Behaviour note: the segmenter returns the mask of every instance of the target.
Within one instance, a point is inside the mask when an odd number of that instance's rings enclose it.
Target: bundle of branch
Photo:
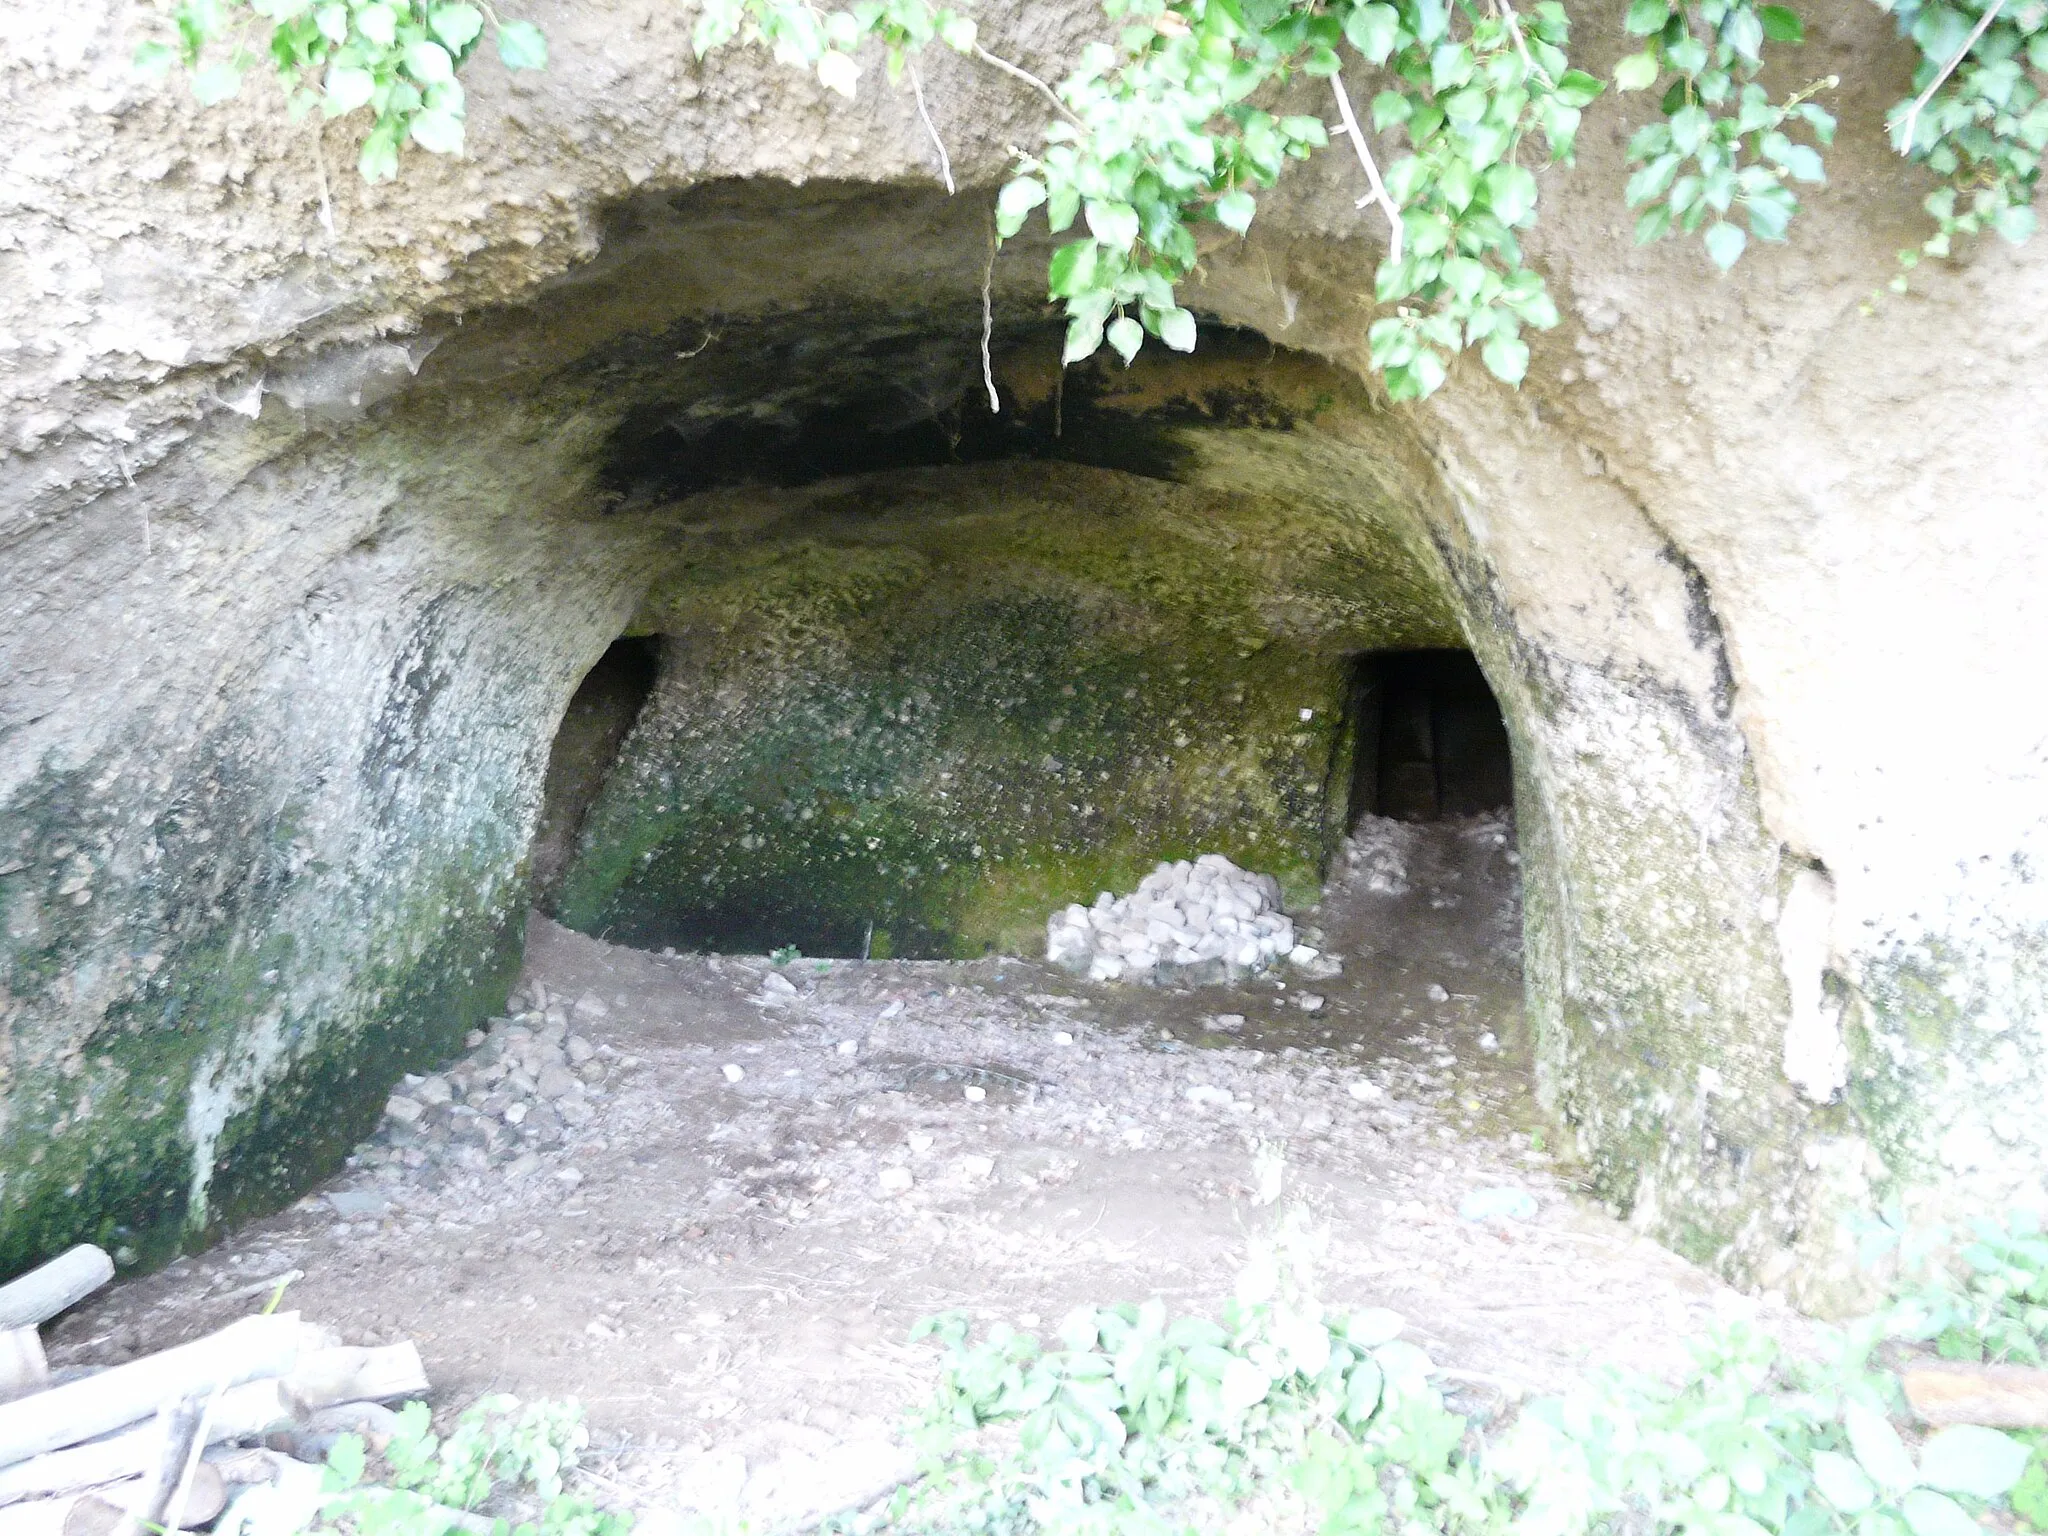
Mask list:
[[[270,1452],[209,1453],[209,1448],[260,1440],[316,1455],[342,1429],[368,1429],[390,1414],[376,1404],[426,1393],[428,1384],[416,1346],[349,1347],[294,1313],[247,1317],[191,1342],[51,1387],[36,1326],[82,1299],[110,1279],[114,1268],[103,1252],[84,1244],[0,1289],[0,1521],[6,1532],[121,1533],[195,1528],[219,1516],[237,1482],[272,1482],[287,1459]]]

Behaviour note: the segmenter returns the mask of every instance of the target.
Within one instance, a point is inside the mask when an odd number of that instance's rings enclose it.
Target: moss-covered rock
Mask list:
[[[1311,900],[1347,807],[1351,657],[1360,650],[1455,642],[1448,613],[1406,553],[1369,519],[1059,463],[1014,464],[885,474],[796,493],[724,493],[682,510],[693,545],[651,591],[634,625],[665,636],[663,675],[586,827],[558,909],[569,924],[636,943],[857,953],[874,932],[897,956],[1036,951],[1049,910],[1132,884],[1158,861],[1212,850],[1279,877],[1295,902]],[[1374,587],[1419,593],[1406,607],[1365,613],[1344,596],[1373,561],[1394,565]]]

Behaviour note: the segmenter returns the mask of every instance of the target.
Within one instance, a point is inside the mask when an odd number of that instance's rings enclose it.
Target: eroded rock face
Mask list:
[[[393,190],[332,178],[328,234],[312,147],[251,102],[204,117],[126,75],[128,13],[90,5],[18,18],[10,163],[0,541],[0,1016],[6,1032],[0,1261],[99,1234],[143,1252],[283,1193],[369,1127],[396,1072],[440,1056],[503,997],[549,739],[576,682],[646,607],[688,596],[689,503],[778,455],[789,497],[836,475],[932,474],[978,380],[986,199],[941,197],[912,107],[879,89],[850,109],[755,62],[689,63],[678,11],[648,6],[540,6],[557,65],[538,81],[475,80],[470,163],[416,160]],[[1570,312],[1519,397],[1465,374],[1426,409],[1242,429],[1189,413],[1164,459],[1069,458],[1196,496],[1252,496],[1325,529],[1398,506],[1405,531],[1353,571],[1349,599],[1379,614],[1446,617],[1481,657],[1514,737],[1527,886],[1531,1001],[1544,1080],[1612,1199],[1688,1253],[1823,1302],[1843,1299],[1842,1220],[1888,1191],[1926,1218],[2042,1195],[2048,746],[2040,529],[2048,247],[1985,250],[1866,317],[1858,309],[1911,234],[1920,190],[1883,158],[1877,121],[1906,78],[1881,12],[1846,0],[1810,16],[1811,47],[1849,80],[1833,176],[1782,251],[1759,251],[1722,282],[1689,249],[1632,250],[1617,206],[1624,116],[1595,116],[1533,242]],[[1264,203],[1252,243],[1211,253],[1192,300],[1215,317],[1361,371],[1373,236],[1334,157]],[[941,59],[926,83],[966,187],[993,186],[1008,142],[1032,143],[1039,107],[1011,82]],[[1024,246],[994,267],[997,351],[1015,414],[1059,408],[1053,371],[1033,352],[1042,252]],[[987,36],[1050,73],[1100,18],[1083,5],[986,14]],[[1208,394],[1135,384],[1130,417]],[[1618,46],[1589,21],[1588,66]]]

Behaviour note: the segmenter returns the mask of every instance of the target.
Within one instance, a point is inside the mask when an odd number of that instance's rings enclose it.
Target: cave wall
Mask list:
[[[1312,902],[1348,809],[1350,655],[1361,650],[1460,642],[1451,607],[1402,541],[1413,503],[1357,504],[1340,520],[1264,495],[1205,492],[1102,467],[1027,460],[833,480],[809,491],[717,493],[677,507],[694,547],[655,582],[632,625],[664,637],[665,676],[592,813],[557,911],[565,923],[630,943],[860,953],[871,921],[883,952],[916,957],[1036,952],[1050,910],[1134,885],[1160,860],[1216,851],[1280,879],[1295,906]],[[1260,428],[1179,428],[1171,446],[1196,438]],[[1125,452],[1146,430],[1135,415],[1122,426]],[[1240,388],[1286,371],[1252,367]]]
[[[918,402],[863,394],[880,368],[942,406],[975,381],[985,207],[932,191],[930,145],[906,100],[876,87],[852,107],[754,60],[691,61],[674,7],[561,0],[533,7],[555,48],[549,73],[513,81],[482,60],[471,90],[471,160],[412,159],[393,188],[321,176],[311,130],[282,131],[259,95],[206,114],[126,71],[141,15],[106,3],[13,17],[8,207],[0,325],[0,899],[3,903],[0,1251],[19,1257],[119,1223],[137,1240],[274,1196],[330,1155],[293,1107],[341,1082],[356,1125],[398,1062],[438,1050],[502,980],[549,732],[578,678],[634,615],[672,539],[653,491],[618,474],[617,444],[644,405],[680,435],[725,416],[796,425],[815,406],[902,426]],[[1399,488],[1416,503],[1414,558],[1447,593],[1508,714],[1528,853],[1530,986],[1543,1082],[1615,1205],[1690,1253],[1826,1306],[1846,1298],[1848,1218],[1893,1193],[1916,1220],[2046,1200],[2048,735],[2048,636],[2029,611],[2048,559],[2038,520],[2048,347],[2048,246],[1983,248],[1873,303],[1925,189],[1886,157],[1878,121],[1911,69],[1875,7],[1835,0],[1809,9],[1808,60],[1843,73],[1843,135],[1789,247],[1756,251],[1723,280],[1689,247],[1634,250],[1617,199],[1627,112],[1598,107],[1530,242],[1567,311],[1518,395],[1463,367],[1439,399],[1374,428],[1189,436],[1177,483],[1339,508]],[[1361,375],[1376,230],[1334,155],[1263,201],[1253,241],[1210,251],[1192,300],[1209,314]],[[1006,79],[938,58],[926,86],[965,186],[993,186],[1008,143],[1033,143],[1040,106]],[[1050,73],[1101,20],[1082,4],[984,15],[995,45]],[[993,268],[1001,324],[1035,322],[1042,251],[1025,245]],[[666,224],[637,217],[669,190],[744,175],[781,211],[714,198]],[[1588,68],[1620,50],[1618,16],[1581,18]],[[1050,387],[1020,364],[1006,384],[1027,405]],[[346,165],[340,128],[326,128],[326,167]]]

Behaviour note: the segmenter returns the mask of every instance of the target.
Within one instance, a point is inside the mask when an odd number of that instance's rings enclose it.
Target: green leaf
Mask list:
[[[2016,245],[2025,243],[2036,230],[2036,214],[2030,206],[2009,204],[1999,208],[1992,217],[1993,226],[2002,237],[2010,243]]]
[[[1673,148],[1682,155],[1691,155],[1705,142],[1713,126],[1713,117],[1702,108],[1697,106],[1684,106],[1671,115],[1670,126]]]
[[[328,116],[339,116],[369,104],[376,87],[375,79],[370,70],[337,64],[329,68],[324,83],[323,111]]]
[[[353,24],[356,31],[379,48],[390,48],[395,41],[397,18],[389,5],[373,4],[354,11]]]
[[[239,93],[243,71],[231,61],[216,61],[196,70],[192,80],[192,92],[202,106],[210,106],[234,97]]]
[[[1128,366],[1142,345],[1144,336],[1143,327],[1138,321],[1128,316],[1123,316],[1110,323],[1106,332],[1107,340]]]
[[[464,126],[461,117],[455,113],[443,111],[423,111],[413,118],[410,127],[410,137],[428,151],[438,154],[452,155],[461,153],[464,140]]]
[[[1814,1454],[1812,1468],[1816,1487],[1835,1508],[1846,1515],[1854,1515],[1869,1507],[1875,1499],[1875,1489],[1860,1467],[1849,1457],[1833,1451],[1819,1451]]]
[[[1911,1457],[1896,1431],[1885,1417],[1861,1402],[1852,1401],[1844,1405],[1843,1419],[1852,1451],[1865,1472],[1882,1488],[1898,1493],[1915,1485],[1917,1476]],[[1711,252],[1715,232],[1709,231],[1707,238]],[[1720,262],[1725,270],[1734,260]],[[1741,254],[1739,244],[1734,254]]]
[[[849,100],[856,99],[860,66],[849,54],[833,49],[829,49],[820,55],[815,68],[820,84]]]
[[[1709,256],[1722,271],[1728,271],[1741,256],[1747,244],[1747,236],[1740,226],[1726,222],[1718,222],[1708,228],[1703,238]]]
[[[1139,221],[1136,211],[1126,202],[1089,200],[1085,206],[1085,215],[1088,226],[1098,242],[1114,251],[1127,252],[1136,241],[1139,231]]]
[[[1647,89],[1655,83],[1661,73],[1658,57],[1653,51],[1624,56],[1614,67],[1613,78],[1617,89],[1624,91]]]
[[[1772,43],[1799,44],[1804,42],[1803,22],[1797,12],[1786,6],[1768,5],[1759,8],[1758,12],[1765,38]]]
[[[2031,1453],[2029,1447],[1993,1429],[1962,1425],[1942,1430],[1930,1438],[1920,1450],[1920,1480],[1925,1486],[1948,1493],[1960,1493],[1987,1500],[2003,1496],[2021,1479]]]
[[[972,53],[977,41],[978,34],[976,22],[970,18],[954,13],[942,13],[938,26],[938,35],[946,45],[963,54]]]
[[[1020,232],[1032,210],[1046,202],[1047,192],[1042,182],[1030,177],[1018,177],[1005,184],[999,193],[996,206],[996,225],[999,236],[1007,239]]]
[[[1823,159],[1817,151],[1808,146],[1794,144],[1786,151],[1781,163],[1794,179],[1811,184],[1820,184],[1826,181]]]
[[[1354,48],[1374,65],[1384,64],[1394,48],[1400,28],[1398,14],[1392,5],[1369,3],[1354,8],[1344,23],[1344,35]]]
[[[1984,1536],[1984,1528],[1945,1494],[1924,1489],[1914,1489],[1903,1496],[1900,1507],[1913,1536]]]
[[[387,131],[387,126],[381,122],[365,139],[359,157],[358,165],[359,173],[364,181],[372,184],[396,178],[398,163],[398,143],[395,131]]]
[[[1055,252],[1049,264],[1049,291],[1052,297],[1072,298],[1090,289],[1094,284],[1099,248],[1091,238],[1068,243]]]
[[[1624,27],[1632,36],[1649,36],[1663,29],[1671,13],[1670,0],[1632,0],[1624,19]]]
[[[160,41],[152,40],[138,44],[131,61],[132,67],[149,77],[162,79],[177,61],[177,50],[170,45]]]
[[[475,40],[482,30],[484,19],[482,13],[476,6],[464,3],[441,5],[429,13],[428,24],[431,31],[451,52],[459,53]]]
[[[1506,383],[1518,386],[1525,375],[1529,358],[1529,347],[1518,338],[1504,335],[1495,335],[1487,341],[1482,349],[1482,359],[1489,371]]]
[[[436,42],[421,40],[411,44],[404,50],[403,61],[407,72],[423,85],[441,84],[454,78],[452,59],[446,49]]]
[[[357,1486],[361,1481],[367,1465],[366,1448],[361,1436],[345,1432],[336,1439],[327,1456],[324,1484],[330,1492],[341,1492]]]
[[[1240,234],[1245,233],[1256,211],[1256,200],[1250,193],[1240,190],[1233,190],[1218,198],[1214,206],[1215,217],[1228,228]]]
[[[1503,223],[1513,226],[1523,223],[1534,209],[1537,198],[1537,186],[1534,175],[1526,168],[1510,164],[1499,164],[1489,169],[1482,180],[1489,202],[1495,214]]]
[[[500,57],[506,67],[516,70],[536,70],[544,68],[549,60],[546,39],[539,28],[527,21],[502,22],[497,29],[497,44]]]
[[[1565,72],[1558,80],[1555,95],[1567,105],[1576,108],[1584,108],[1605,90],[1604,84],[1591,74],[1576,68]]]
[[[1192,352],[1196,346],[1197,328],[1194,316],[1185,308],[1177,307],[1161,312],[1158,317],[1158,333],[1162,341],[1171,349],[1182,352]]]

